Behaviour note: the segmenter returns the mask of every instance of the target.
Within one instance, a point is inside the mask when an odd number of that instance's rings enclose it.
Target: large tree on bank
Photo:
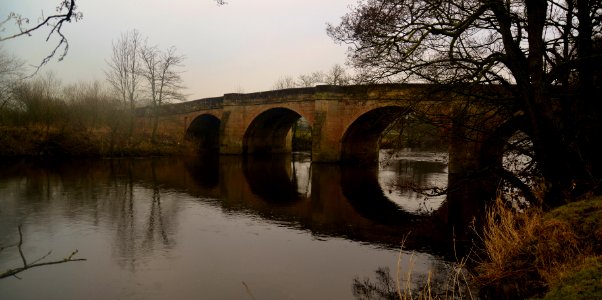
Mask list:
[[[176,69],[181,66],[185,56],[177,54],[176,48],[172,46],[165,51],[159,50],[157,46],[151,46],[146,44],[141,47],[138,54],[141,65],[137,72],[143,77],[146,84],[147,93],[153,108],[153,118],[151,139],[153,143],[157,141],[157,132],[159,120],[159,109],[165,103],[174,100],[181,101],[185,100],[185,95],[180,92],[183,88],[182,83],[181,72]]]
[[[349,45],[349,60],[369,81],[417,81],[453,86],[472,84],[497,84],[506,88],[514,97],[516,104],[526,117],[527,125],[523,130],[529,132],[533,145],[534,160],[546,186],[544,200],[546,204],[554,206],[592,191],[599,191],[602,149],[598,140],[602,136],[600,74],[602,57],[600,52],[602,2],[597,0],[368,0],[361,1],[335,26],[329,24],[328,33],[335,40]]]
[[[129,136],[133,135],[135,117],[134,110],[139,99],[139,95],[141,91],[141,82],[139,53],[143,43],[141,34],[135,29],[121,34],[117,41],[112,42],[112,54],[110,58],[107,62],[109,68],[105,73],[107,81],[108,81],[120,97],[124,105],[124,108],[129,109],[130,114],[129,121]]]

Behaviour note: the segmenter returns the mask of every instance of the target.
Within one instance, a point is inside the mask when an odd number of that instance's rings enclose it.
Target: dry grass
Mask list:
[[[446,299],[474,299],[473,294],[473,276],[467,270],[466,266],[469,256],[467,256],[455,262],[444,276],[435,282],[434,274],[431,269],[423,280],[414,280],[413,275],[415,263],[415,257],[412,253],[408,259],[406,271],[402,269],[403,253],[403,243],[397,261],[396,288],[398,298],[402,300],[423,300]],[[415,286],[418,281],[418,287]]]
[[[540,209],[535,209],[519,212],[498,200],[488,211],[482,237],[485,257],[477,268],[479,281],[487,293],[493,295],[505,295],[512,298],[524,298],[543,295],[552,287],[577,270],[587,258],[597,254],[591,245],[596,238],[591,236],[600,230],[600,222],[587,230],[579,230],[585,219],[578,213],[574,213],[568,218],[559,217],[557,211],[544,214]],[[588,207],[582,211],[592,211],[592,207]]]
[[[416,257],[413,252],[406,256],[407,252],[403,252],[403,242],[397,261],[397,267],[394,275],[391,274],[389,268],[385,267],[378,268],[375,272],[376,276],[375,281],[368,278],[360,279],[355,277],[353,285],[353,293],[356,299],[380,299],[423,300],[446,299],[473,299],[474,292],[472,281],[472,275],[468,272],[466,267],[467,259],[461,260],[451,265],[439,265],[435,271],[431,270],[426,275],[416,275],[415,269]]]
[[[522,213],[517,213],[511,208],[506,207],[499,198],[493,206],[488,209],[483,232],[483,246],[486,257],[486,262],[481,264],[480,269],[480,279],[485,285],[516,276],[518,271],[512,263],[517,256],[519,256],[527,241],[533,237],[538,230],[541,218],[541,213],[538,209]],[[524,269],[521,271],[528,271]]]
[[[398,299],[405,300],[427,300],[450,299],[474,299],[473,293],[472,276],[466,269],[466,260],[462,260],[454,264],[444,280],[444,282],[434,282],[434,273],[430,270],[423,282],[419,283],[417,288],[412,276],[414,271],[413,268],[415,262],[415,258],[412,254],[409,259],[407,270],[402,271],[398,262],[396,288]]]

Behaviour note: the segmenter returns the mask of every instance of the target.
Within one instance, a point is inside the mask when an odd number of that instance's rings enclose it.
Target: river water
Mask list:
[[[444,198],[428,198],[412,192],[408,185],[445,186],[448,177],[444,154],[427,152],[381,152],[382,162],[378,168],[313,164],[307,155],[299,154],[266,158],[243,158],[236,156],[200,158],[164,158],[44,161],[0,161],[0,247],[13,245],[19,241],[18,225],[22,227],[22,251],[29,264],[51,252],[43,261],[61,260],[77,249],[75,257],[87,260],[28,269],[14,277],[0,279],[0,299],[350,299],[378,291],[368,288],[373,282],[379,292],[394,293],[399,260],[401,274],[412,268],[413,285],[419,284],[430,270],[440,275],[450,268],[449,233],[436,219]],[[0,250],[0,272],[23,265],[17,245]]]

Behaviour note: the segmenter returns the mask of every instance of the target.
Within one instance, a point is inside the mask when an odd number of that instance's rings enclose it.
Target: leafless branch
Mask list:
[[[11,247],[17,246],[23,266],[10,269],[0,273],[0,279],[6,278],[12,276],[21,279],[16,275],[29,269],[43,266],[79,261],[84,261],[87,259],[79,258],[73,258],[78,252],[78,250],[73,251],[69,256],[61,260],[52,261],[44,262],[40,262],[51,254],[51,252],[49,252],[45,255],[37,259],[32,263],[28,263],[24,253],[22,249],[23,241],[23,236],[21,226],[18,227],[19,237],[19,241],[17,244],[5,247],[0,249],[1,250]]]
[[[44,26],[50,27],[50,31],[46,37],[46,42],[48,42],[52,36],[58,36],[59,40],[55,47],[48,56],[45,57],[35,70],[33,74],[37,73],[39,69],[54,57],[61,48],[62,52],[57,59],[60,61],[67,55],[69,47],[68,41],[62,30],[65,22],[78,21],[83,18],[83,14],[77,11],[77,6],[74,0],[62,0],[56,8],[57,14],[46,17],[41,22],[34,26],[29,28],[24,27],[29,23],[29,19],[14,12],[10,13],[6,20],[2,22],[1,26],[13,19],[18,28],[18,32],[4,37],[0,37],[0,42],[3,41],[24,36],[31,36],[34,31],[38,30]]]

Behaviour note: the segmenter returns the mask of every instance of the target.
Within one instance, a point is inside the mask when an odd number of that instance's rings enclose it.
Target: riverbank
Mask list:
[[[602,197],[598,196],[565,205],[545,213],[539,210],[517,213],[500,205],[490,209],[483,236],[486,257],[476,266],[476,278],[487,298],[498,298],[501,294],[510,299],[602,299]]]
[[[87,129],[65,128],[61,129],[37,127],[0,127],[0,157],[38,157],[42,156],[57,157],[117,157],[150,156],[180,155],[194,152],[194,146],[183,139],[176,139],[170,134],[159,134],[156,140],[152,142],[150,133],[138,132],[129,136],[121,132],[113,132],[109,128],[91,130]]]

